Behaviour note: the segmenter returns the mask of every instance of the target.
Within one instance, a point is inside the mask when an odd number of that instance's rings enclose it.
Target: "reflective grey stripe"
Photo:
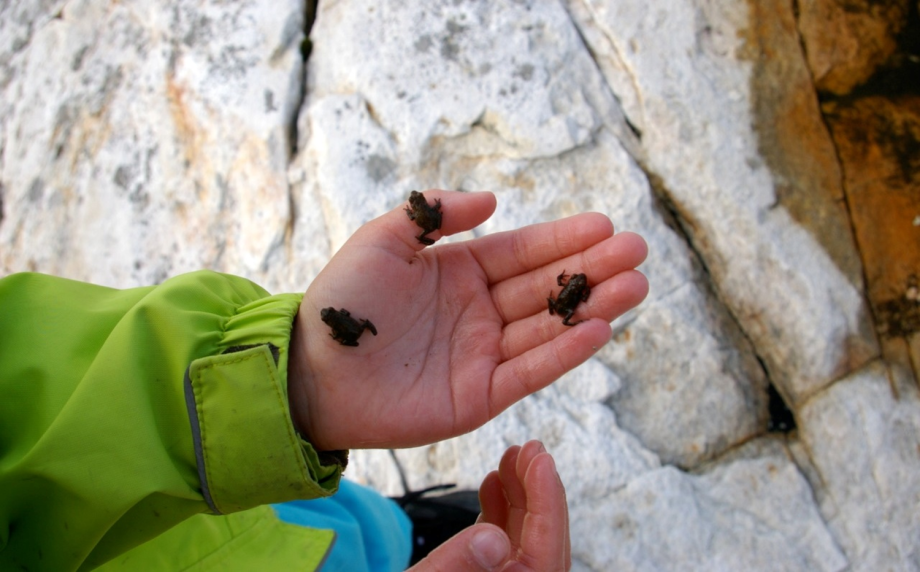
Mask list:
[[[325,553],[316,568],[316,571],[321,571],[326,562],[330,556],[333,548],[338,538],[338,534],[336,530],[332,530],[333,536],[331,541]]]
[[[206,502],[214,514],[222,514],[217,508],[214,503],[210,492],[207,480],[203,455],[201,433],[194,393],[189,373],[190,365],[186,370],[184,378],[184,391],[191,429],[202,494]]]

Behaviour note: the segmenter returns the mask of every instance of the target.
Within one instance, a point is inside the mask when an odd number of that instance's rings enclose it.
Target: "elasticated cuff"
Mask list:
[[[223,514],[239,511],[265,504],[325,497],[335,493],[344,466],[335,462],[324,464],[310,444],[302,440],[294,429],[288,405],[286,371],[292,323],[301,299],[300,295],[280,295],[262,299],[246,305],[227,321],[222,343],[225,353],[193,360],[186,373],[185,390],[203,496],[214,513]]]

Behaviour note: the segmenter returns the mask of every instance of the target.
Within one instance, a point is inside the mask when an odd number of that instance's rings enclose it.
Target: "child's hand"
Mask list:
[[[530,441],[522,447],[516,446],[509,448],[501,460],[498,471],[491,472],[482,483],[479,494],[482,511],[477,524],[459,533],[436,549],[410,571],[414,572],[431,572],[445,570],[461,572],[475,572],[495,570],[536,571],[568,571],[571,567],[571,556],[568,514],[564,488],[557,474],[553,459],[538,441]]]
[[[318,450],[420,446],[474,430],[526,395],[541,389],[586,360],[612,336],[609,322],[643,300],[648,290],[647,279],[634,268],[644,260],[648,249],[640,236],[630,233],[614,234],[607,216],[591,213],[462,242],[425,248],[417,239],[419,229],[400,206],[363,226],[351,237],[309,287],[300,308],[291,345],[289,369],[289,396],[296,425]],[[493,193],[425,191],[427,201],[442,201],[443,225],[427,236],[434,239],[468,230],[484,222],[497,206]],[[577,307],[574,320],[590,319],[571,328],[547,311],[547,296],[560,292],[556,280],[561,271],[586,274],[592,291],[588,300]],[[363,332],[358,347],[344,346],[330,336],[330,329],[321,319],[322,308],[348,309],[354,318],[371,320],[379,335]]]

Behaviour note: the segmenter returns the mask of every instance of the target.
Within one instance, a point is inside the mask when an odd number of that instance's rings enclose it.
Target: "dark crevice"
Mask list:
[[[789,433],[795,430],[797,426],[793,413],[782,396],[779,392],[774,384],[770,383],[767,388],[769,420],[768,419],[767,431],[771,433]]]
[[[307,96],[307,63],[312,50],[312,43],[310,36],[315,21],[318,8],[318,0],[305,0],[303,20],[303,38],[300,43],[299,50],[301,61],[299,91],[296,96],[296,103],[290,117],[288,129],[289,149],[289,162],[296,160],[299,147],[299,119]],[[294,189],[289,182],[288,187],[288,216],[283,234],[280,238],[280,242],[270,248],[262,266],[266,268],[273,252],[277,249],[285,246],[290,247],[294,235],[297,217],[297,201],[294,195]]]
[[[288,220],[286,221],[283,245],[288,245],[292,244],[297,216],[297,206],[293,190],[289,184],[288,193]]]
[[[641,141],[642,137],[642,131],[630,121],[629,117],[624,113],[623,117],[626,124],[632,133],[633,133],[637,140]]]
[[[785,409],[791,418],[792,413],[776,389],[763,357],[758,353],[757,348],[730,307],[721,296],[704,257],[695,244],[693,237],[692,222],[681,214],[678,206],[674,204],[671,194],[661,178],[640,161],[636,162],[645,173],[653,193],[654,202],[665,223],[680,236],[700,268],[708,291],[722,308],[739,333],[747,343],[761,370],[767,383],[767,391],[769,418],[766,430],[773,431],[774,423],[774,393],[781,399],[777,407],[777,422],[782,418],[782,410]],[[790,430],[796,426],[793,417]],[[784,424],[789,426],[789,421],[785,419]]]
[[[572,14],[568,13],[572,26],[578,36],[582,46],[593,62],[597,73],[603,80],[603,84],[621,111],[621,116],[624,123],[634,137],[637,144],[641,142],[642,136],[642,132],[630,119],[623,108],[622,101],[611,85],[607,81],[597,55],[585,36]],[[627,141],[622,141],[622,143],[627,150],[632,155],[632,145]]]
[[[711,282],[708,268],[700,253],[694,248],[692,239],[688,230],[685,226],[685,221],[679,213],[670,193],[661,177],[652,171],[645,165],[636,161],[645,174],[652,191],[653,208],[662,218],[663,222],[677,234],[678,234],[698,261],[701,268]]]
[[[827,113],[824,111],[822,93],[814,89],[818,100],[820,120],[828,134],[832,151],[840,174],[841,204],[846,213],[846,222],[853,240],[853,245],[860,264],[860,275],[862,280],[863,296],[864,305],[867,309],[869,319],[872,323],[873,333],[877,322],[873,306],[869,302],[867,292],[869,281],[866,271],[866,266],[863,262],[863,253],[852,213],[845,176],[844,165],[839,148],[833,134],[833,129]],[[795,31],[801,51],[802,60],[806,62],[805,69],[809,75],[813,86],[817,85],[811,66],[807,65],[808,59],[808,51],[804,36],[801,32],[799,26],[799,17],[800,13],[799,0],[792,0],[792,4],[796,27]],[[773,411],[771,405],[771,424],[773,420]]]
[[[653,172],[642,158],[634,153],[630,153],[638,166],[643,170],[652,190],[656,210],[661,214],[663,220],[682,240],[698,264],[707,288],[719,305],[721,305],[739,333],[745,340],[763,373],[767,384],[767,396],[769,416],[765,430],[769,432],[790,432],[796,427],[794,416],[775,386],[763,357],[757,352],[757,347],[742,326],[741,322],[720,294],[705,258],[699,250],[693,237],[695,233],[693,221],[684,216],[660,176]],[[574,26],[585,48],[600,72],[600,67],[596,56],[577,25]],[[624,114],[624,121],[639,142],[642,137],[642,131]],[[611,86],[607,84],[609,90],[619,104],[619,99],[613,91]],[[793,9],[797,10],[797,1],[793,0]]]
[[[296,157],[298,151],[299,137],[298,120],[306,98],[307,85],[307,63],[312,50],[312,42],[310,38],[310,34],[315,21],[318,8],[318,0],[306,0],[303,25],[304,35],[299,47],[302,63],[300,90],[297,96],[297,102],[291,120],[289,128],[290,158]]]
[[[741,325],[737,317],[719,294],[707,263],[701,252],[697,248],[693,236],[693,222],[683,215],[678,206],[674,203],[672,195],[659,175],[649,168],[638,149],[634,149],[623,140],[624,147],[646,176],[652,191],[653,207],[660,215],[664,223],[680,237],[697,263],[697,267],[702,275],[702,282],[708,291],[723,309],[740,334],[746,341],[763,372],[769,388],[773,387],[768,370],[764,365],[762,357],[757,353],[755,345]],[[636,144],[641,144],[642,131],[623,113],[624,122],[636,140]],[[583,45],[597,67],[600,74],[604,78],[596,56],[577,25],[575,26]],[[726,452],[738,447],[741,443],[732,443],[725,450],[715,453],[715,457],[719,457]],[[619,105],[620,101],[605,78],[604,84]],[[749,435],[742,443],[757,437],[761,434]],[[771,397],[768,395],[760,395],[761,399]],[[759,388],[753,387],[754,391],[759,393]],[[615,410],[612,403],[606,404]],[[770,423],[764,430],[769,430]]]
[[[827,132],[830,140],[830,144],[840,175],[840,186],[841,192],[840,203],[846,214],[846,223],[852,238],[852,244],[859,262],[860,270],[859,275],[862,281],[862,297],[874,335],[878,321],[873,307],[868,298],[868,292],[869,278],[866,271],[863,252],[853,215],[845,174],[844,164],[838,144],[833,135],[833,129],[827,113],[820,107],[820,120]],[[803,44],[803,58],[806,57]],[[820,94],[818,94],[819,103],[820,105]],[[812,82],[814,85],[814,79],[812,75]],[[811,74],[810,68],[808,68],[809,74]]]
[[[705,475],[718,467],[730,465],[733,460],[741,459],[745,458],[745,449],[749,448],[759,440],[771,439],[776,441],[782,443],[787,457],[791,456],[789,452],[787,436],[778,434],[769,435],[759,434],[754,434],[745,437],[736,442],[734,442],[724,449],[694,466],[689,468],[679,467],[675,467],[689,475],[700,476]]]

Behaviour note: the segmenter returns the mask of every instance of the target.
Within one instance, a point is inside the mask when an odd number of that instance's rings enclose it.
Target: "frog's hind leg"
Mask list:
[[[372,334],[376,336],[377,335],[377,331],[375,327],[370,320],[363,320],[362,325],[363,328],[369,330]]]
[[[580,320],[576,322],[572,323],[569,321],[574,315],[575,311],[573,310],[566,315],[563,321],[562,320],[563,325],[569,326],[573,326],[583,322],[587,320]]]

